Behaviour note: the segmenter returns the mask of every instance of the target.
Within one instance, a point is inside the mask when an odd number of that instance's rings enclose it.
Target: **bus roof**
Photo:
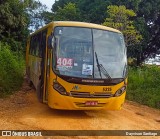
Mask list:
[[[52,24],[52,23],[56,26],[71,26],[84,27],[93,28],[105,30],[116,32],[121,33],[119,30],[109,27],[107,27],[102,25],[91,23],[82,22],[68,21],[55,21],[50,23]]]
[[[92,23],[83,22],[69,21],[54,21],[37,30],[33,33],[29,36],[31,36],[39,32],[39,31],[43,31],[41,30],[45,29],[50,26],[68,26],[83,27],[92,28],[106,30],[114,32],[122,33],[118,30],[110,27],[107,27],[105,26]]]

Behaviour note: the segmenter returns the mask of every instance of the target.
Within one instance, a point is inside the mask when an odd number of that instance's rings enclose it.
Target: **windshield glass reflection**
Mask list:
[[[56,29],[55,36],[58,41],[56,52],[57,56],[56,69],[59,73],[59,74],[77,77],[92,78],[93,74],[93,53],[92,40],[92,36],[91,29],[87,28],[66,27],[57,27]]]
[[[56,39],[56,48],[53,53],[53,68],[56,73],[62,75],[73,77],[91,78],[104,79],[119,78],[123,78],[124,76],[124,69],[127,65],[126,50],[123,37],[122,34],[108,31],[95,29],[76,27],[56,27],[54,33],[54,35]],[[98,59],[98,64],[97,62]]]
[[[125,75],[123,75],[124,66],[125,66],[127,62],[126,53],[126,49],[124,41],[122,34],[118,33],[111,32],[102,30],[93,29],[94,51],[95,50],[96,53],[98,58],[99,64],[102,64],[106,71],[107,71],[111,78],[121,78]],[[94,77],[96,78],[100,78],[100,76],[98,68],[95,62],[94,64]],[[103,73],[102,78],[106,78],[104,74]],[[95,59],[94,61],[96,61],[96,56]]]

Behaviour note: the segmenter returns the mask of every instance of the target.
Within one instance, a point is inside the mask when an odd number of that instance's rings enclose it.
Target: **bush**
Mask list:
[[[17,90],[21,85],[23,80],[24,66],[24,60],[22,54],[18,54],[15,52],[13,52],[11,51],[9,46],[3,43],[0,43],[0,97],[5,96],[13,91]]]
[[[160,68],[156,66],[143,66],[145,67],[134,68],[129,67],[129,76],[128,81],[129,79],[127,94],[127,99],[131,100],[136,101],[142,104],[157,108],[160,108],[160,92],[159,94],[160,86]]]

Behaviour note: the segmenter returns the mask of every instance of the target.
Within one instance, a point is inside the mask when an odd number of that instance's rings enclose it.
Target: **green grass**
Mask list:
[[[154,66],[144,66],[146,67],[134,68],[129,67],[128,85],[127,94],[127,99],[130,100],[135,101],[142,104],[152,107],[160,109],[160,67]]]
[[[0,43],[0,97],[3,97],[7,95],[12,93],[14,91],[18,90],[20,86],[21,86],[23,81],[24,65],[24,60],[22,55],[20,54],[15,53],[17,52],[12,52],[9,47],[5,44],[4,43]]]

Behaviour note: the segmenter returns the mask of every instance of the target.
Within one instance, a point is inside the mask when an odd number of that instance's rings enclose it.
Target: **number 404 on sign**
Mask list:
[[[73,59],[67,58],[58,58],[57,61],[57,66],[60,67],[60,66],[63,67],[72,67],[73,65]]]

